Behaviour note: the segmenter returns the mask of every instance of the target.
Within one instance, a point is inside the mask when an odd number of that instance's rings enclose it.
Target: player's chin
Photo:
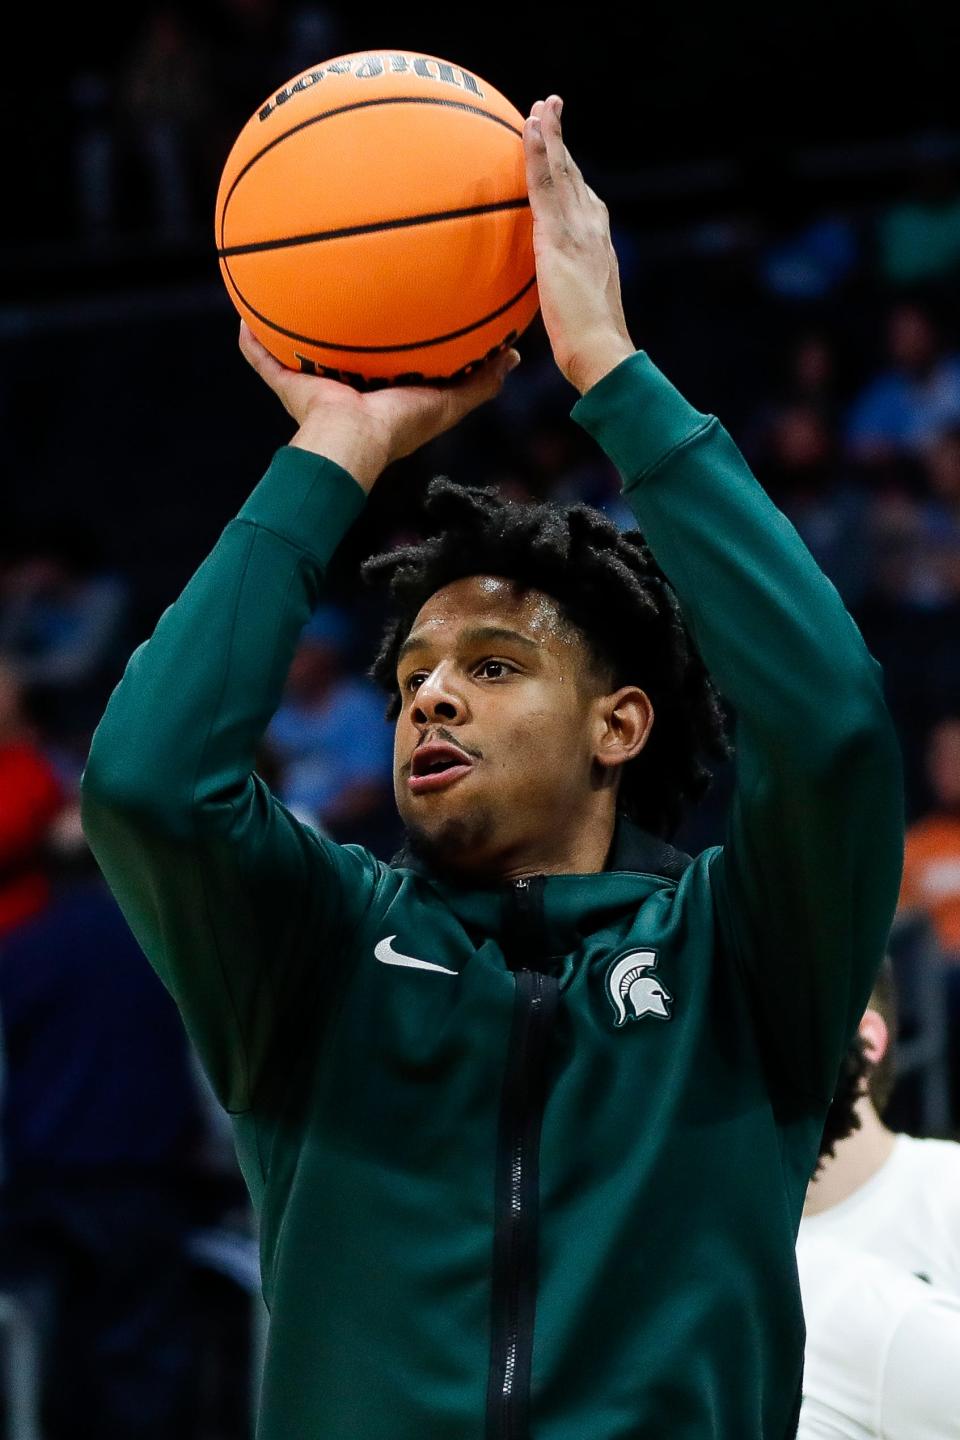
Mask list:
[[[471,817],[476,813],[477,807],[464,792],[456,794],[457,787],[448,791],[427,792],[419,795],[407,793],[398,802],[398,812],[403,823],[425,837],[468,831]]]
[[[463,851],[470,850],[486,839],[491,831],[498,828],[498,805],[492,804],[483,782],[476,783],[476,773],[472,772],[450,785],[416,793],[403,781],[397,789],[397,809],[404,824],[426,842],[449,845],[450,850]]]
[[[499,831],[498,819],[482,803],[450,804],[432,804],[401,805],[400,813],[412,852],[440,872],[454,872],[459,876],[471,874],[489,855]]]

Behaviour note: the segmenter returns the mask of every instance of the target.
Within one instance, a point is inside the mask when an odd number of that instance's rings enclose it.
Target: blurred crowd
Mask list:
[[[199,218],[213,232],[213,198],[225,156],[237,133],[270,88],[324,58],[343,53],[337,7],[308,0],[286,6],[273,0],[221,0],[192,6],[170,3],[140,7],[135,22],[111,26],[96,47],[78,43],[69,82],[47,110],[44,125],[57,149],[57,159],[39,193],[33,184],[45,236],[72,233],[95,242],[118,234],[149,233],[161,242],[192,237]]]
[[[134,942],[90,856],[78,820],[78,784],[91,736],[114,683],[158,616],[156,596],[91,523],[47,515],[41,524],[17,523],[0,542],[0,1035],[2,1042],[0,1290],[35,1291],[42,1336],[56,1350],[45,1405],[46,1434],[73,1437],[82,1407],[100,1408],[98,1438],[241,1433],[245,1418],[239,1394],[256,1323],[224,1346],[225,1314],[254,1289],[255,1240],[223,1119],[214,1109],[172,1004]],[[626,224],[615,236],[634,337],[701,408],[718,414],[851,609],[879,662],[905,752],[909,829],[901,917],[927,925],[946,976],[951,1018],[950,1129],[960,1130],[960,180],[952,147],[934,143],[908,186],[867,215],[835,209],[707,236],[693,228],[682,268],[656,275],[643,260],[643,237]],[[335,13],[315,4],[286,9],[233,0],[217,47],[174,6],[149,10],[136,44],[109,69],[78,72],[69,93],[74,224],[91,237],[145,227],[173,237],[211,222],[214,185],[229,141],[269,87],[340,47]],[[280,706],[264,734],[257,769],[294,814],[339,840],[365,844],[387,860],[399,844],[384,697],[366,676],[381,619],[375,598],[355,596],[342,575],[303,631]],[[628,527],[614,469],[567,421],[572,400],[536,327],[521,345],[525,361],[498,399],[408,468],[403,497],[437,469],[523,496],[593,503]],[[679,836],[690,849],[721,840],[730,775],[719,773],[713,800]],[[415,524],[407,507],[385,499],[363,545],[397,543]],[[675,282],[683,300],[654,306],[652,291]],[[205,1324],[209,1335],[202,1372],[195,1361]]]

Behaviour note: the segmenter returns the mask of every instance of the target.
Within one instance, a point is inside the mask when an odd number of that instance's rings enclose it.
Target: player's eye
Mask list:
[[[492,658],[481,661],[477,668],[475,673],[479,674],[482,678],[494,680],[503,678],[510,673],[516,673],[516,668],[507,662]]]
[[[412,693],[416,690],[426,677],[426,672],[412,672],[405,681],[403,687],[407,693]]]

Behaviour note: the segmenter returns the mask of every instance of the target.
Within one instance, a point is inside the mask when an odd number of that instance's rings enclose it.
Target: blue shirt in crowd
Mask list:
[[[101,877],[75,882],[54,898],[48,909],[4,938],[0,948],[0,1023],[3,1035],[2,1154],[3,1178],[8,1182],[84,1171],[154,1171],[176,1166],[186,1158],[200,1126],[200,1105],[187,1043],[178,1011],[137,944],[117,904]]]

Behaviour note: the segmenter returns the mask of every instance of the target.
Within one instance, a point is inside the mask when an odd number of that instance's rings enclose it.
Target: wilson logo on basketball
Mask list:
[[[402,384],[436,386],[465,379],[487,362],[511,347],[518,337],[516,331],[511,331],[485,355],[472,360],[443,380],[431,379],[416,371],[407,371],[392,377],[367,378],[356,372],[321,365],[305,356],[297,353],[297,358],[301,372],[346,383],[361,391],[369,391]]]
[[[311,88],[327,75],[350,75],[359,80],[374,79],[388,72],[394,74],[411,74],[422,79],[448,84],[482,98],[484,93],[473,74],[447,63],[422,56],[411,57],[394,53],[381,55],[371,54],[355,57],[347,57],[307,72],[275,94],[258,112],[258,119],[262,122],[294,96]],[[436,66],[436,74],[431,67]]]

